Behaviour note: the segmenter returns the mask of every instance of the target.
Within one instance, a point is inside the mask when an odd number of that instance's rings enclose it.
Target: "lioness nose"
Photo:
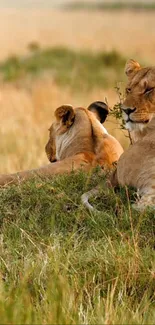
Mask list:
[[[128,116],[136,110],[136,108],[122,108],[123,110]]]
[[[51,158],[49,159],[51,163],[57,162],[56,158]]]

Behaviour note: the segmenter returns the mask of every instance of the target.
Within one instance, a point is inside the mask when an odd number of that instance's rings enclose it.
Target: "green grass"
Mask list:
[[[0,243],[1,252],[0,257],[1,264],[0,273],[0,312],[1,318],[0,323],[25,324],[155,324],[155,318],[155,216],[153,212],[149,212],[141,214],[132,210],[128,200],[133,201],[135,192],[122,189],[115,194],[112,189],[107,189],[104,178],[98,168],[91,176],[81,171],[75,174],[59,176],[49,180],[42,180],[38,178],[21,185],[8,187],[0,189],[0,224],[1,228]],[[100,196],[92,200],[93,204],[102,212],[90,214],[80,203],[81,194],[100,182],[103,184]]]
[[[64,5],[64,8],[74,10],[82,9],[86,9],[95,10],[93,9],[100,10],[145,10],[150,11],[155,9],[155,2],[153,1],[143,1],[139,2],[121,1],[107,2],[109,1],[98,2],[100,1],[93,2],[75,1],[74,3],[68,1],[68,3]]]
[[[84,51],[76,51],[64,48],[48,48],[42,49],[34,43],[33,43],[28,46],[30,51],[28,55],[24,57],[12,56],[5,61],[0,63],[0,76],[5,81],[11,81],[22,80],[28,76],[35,77],[44,72],[48,72],[51,78],[58,84],[64,87],[69,87],[76,90],[89,89],[96,87],[102,88],[103,86],[108,87],[118,81],[124,79],[124,67],[126,60],[123,56],[116,51],[104,52],[98,52],[96,53]]]

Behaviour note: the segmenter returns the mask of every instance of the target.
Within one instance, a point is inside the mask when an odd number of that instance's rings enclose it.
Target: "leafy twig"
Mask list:
[[[125,130],[125,125],[122,115],[122,105],[124,101],[124,95],[121,89],[120,84],[117,84],[115,88],[118,96],[118,102],[114,105],[112,109],[110,109],[110,115],[116,118],[116,120],[119,120],[120,124],[120,128]],[[132,143],[132,141],[131,136],[129,130],[128,132],[128,136],[130,140],[131,145]]]

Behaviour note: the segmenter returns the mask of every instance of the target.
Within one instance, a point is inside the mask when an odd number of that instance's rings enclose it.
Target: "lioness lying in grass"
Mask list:
[[[135,187],[137,189],[139,198],[133,207],[139,210],[143,210],[147,207],[155,208],[155,67],[150,67],[142,68],[139,63],[133,60],[129,60],[126,65],[125,70],[128,80],[126,88],[126,97],[122,106],[123,118],[125,122],[125,126],[130,132],[133,144],[126,150],[118,162],[117,169],[113,178],[114,185],[120,185],[122,186],[127,185]]]
[[[155,67],[150,67],[142,68],[139,63],[133,60],[129,60],[126,65],[125,72],[128,78],[128,82],[126,88],[126,97],[122,105],[123,119],[125,123],[125,127],[129,130],[132,140],[132,144],[121,156],[118,161],[116,171],[112,174],[111,183],[113,187],[128,185],[126,186],[134,187],[137,191],[138,197],[137,202],[132,206],[136,209],[142,211],[148,207],[155,209]],[[97,195],[99,191],[97,188],[83,194],[82,201],[89,210],[95,210],[89,203],[88,200],[91,196]]]
[[[95,102],[90,105],[88,109],[80,107],[74,108],[69,105],[64,105],[56,109],[55,114],[55,120],[52,124],[49,130],[50,132],[50,137],[45,149],[48,157],[51,163],[36,169],[23,171],[17,173],[6,175],[0,175],[0,185],[20,182],[32,178],[37,175],[41,177],[50,177],[56,174],[66,173],[82,168],[85,170],[89,170],[98,165],[108,168],[112,168],[114,161],[115,163],[123,152],[123,150],[120,144],[115,138],[108,134],[107,130],[102,125],[106,118],[108,113],[108,108],[106,104],[102,102]]]

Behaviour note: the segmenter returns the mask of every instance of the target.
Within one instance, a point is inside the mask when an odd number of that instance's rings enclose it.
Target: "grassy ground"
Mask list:
[[[21,324],[87,324],[154,324],[155,320],[155,259],[154,248],[155,242],[154,213],[150,212],[141,214],[133,211],[129,203],[135,196],[133,191],[122,190],[116,194],[111,190],[107,189],[104,184],[104,178],[98,169],[91,175],[81,172],[67,176],[61,176],[46,181],[39,179],[17,186],[12,186],[1,189],[0,194],[1,238],[0,236],[1,248],[0,307],[1,323]],[[93,199],[93,204],[102,212],[95,214],[90,214],[81,206],[80,197],[83,192],[93,187],[100,181],[102,185],[102,190],[99,198]]]

